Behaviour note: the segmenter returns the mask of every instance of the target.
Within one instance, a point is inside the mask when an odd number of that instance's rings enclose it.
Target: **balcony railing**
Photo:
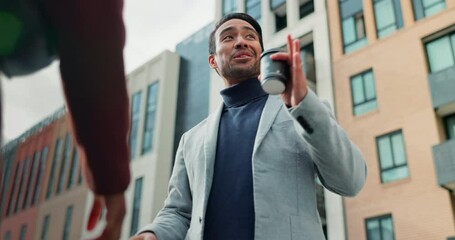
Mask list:
[[[451,103],[455,103],[455,65],[446,69],[433,73],[431,73],[428,77],[430,88],[432,99],[432,103],[434,108],[439,108],[443,106]]]
[[[455,192],[455,139],[453,139],[443,143],[433,146],[433,157],[435,164],[437,176],[438,184],[443,187],[450,190]]]

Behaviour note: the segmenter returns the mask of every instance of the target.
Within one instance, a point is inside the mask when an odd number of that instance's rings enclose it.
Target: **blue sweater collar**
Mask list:
[[[235,107],[243,105],[257,98],[258,98],[268,94],[263,90],[259,80],[255,78],[253,79],[249,79],[230,87],[223,90],[220,93],[226,106],[229,107]]]

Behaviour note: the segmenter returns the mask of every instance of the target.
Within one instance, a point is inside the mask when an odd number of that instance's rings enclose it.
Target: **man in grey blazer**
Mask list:
[[[215,69],[227,87],[221,92],[223,103],[218,110],[182,136],[169,185],[169,194],[162,209],[152,223],[144,227],[133,239],[148,239],[171,240],[183,239],[200,240],[234,240],[301,239],[318,240],[324,238],[316,203],[315,180],[317,176],[325,187],[331,191],[344,196],[355,196],[364,185],[366,176],[366,164],[360,152],[336,121],[330,109],[309,89],[301,65],[299,41],[288,36],[288,52],[273,55],[272,60],[285,61],[289,64],[292,77],[285,90],[280,96],[266,94],[262,89],[258,77],[260,73],[260,56],[263,49],[261,28],[257,22],[247,14],[233,13],[225,16],[217,23],[210,37],[208,62],[211,68]]]

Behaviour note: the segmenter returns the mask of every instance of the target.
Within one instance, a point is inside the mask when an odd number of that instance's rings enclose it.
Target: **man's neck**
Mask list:
[[[225,84],[225,88],[228,88],[243,82],[250,79],[254,78],[258,78],[258,76],[253,76],[249,77],[241,78],[231,79],[223,78]]]

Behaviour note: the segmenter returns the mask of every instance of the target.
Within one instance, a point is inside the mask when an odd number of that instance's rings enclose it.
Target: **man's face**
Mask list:
[[[257,77],[260,71],[260,61],[261,47],[258,34],[248,22],[238,19],[233,19],[226,22],[219,27],[215,33],[215,37],[216,53],[209,56],[209,63],[211,67],[217,70],[219,74],[231,84],[239,82],[246,79]]]

